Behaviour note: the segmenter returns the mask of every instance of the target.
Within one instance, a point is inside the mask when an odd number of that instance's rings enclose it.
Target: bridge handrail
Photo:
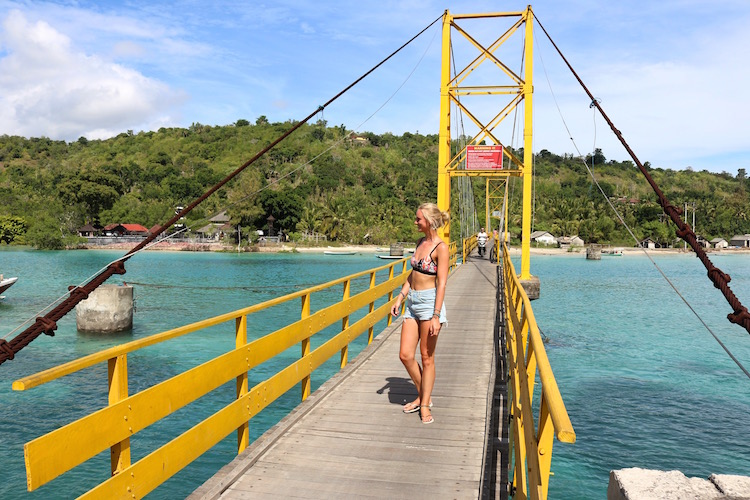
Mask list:
[[[27,390],[106,361],[108,365],[108,405],[31,441],[24,445],[29,492],[110,448],[112,476],[81,496],[87,498],[144,496],[234,431],[238,432],[238,454],[249,445],[249,420],[298,383],[302,386],[302,401],[311,393],[311,373],[337,353],[341,355],[341,368],[347,365],[349,344],[366,331],[368,344],[372,342],[374,325],[385,318],[391,323],[390,309],[395,291],[408,278],[407,257],[382,266],[354,274],[257,304],[110,348],[17,380],[13,384],[13,390]],[[193,332],[231,321],[235,321],[235,348],[132,395],[128,394],[127,354]],[[237,399],[131,465],[130,437],[235,378],[237,383]],[[248,342],[248,316],[294,299],[301,299],[301,318],[269,334]],[[296,344],[301,346],[301,357],[252,388],[248,387],[248,373],[253,368]],[[314,312],[310,311],[312,295],[343,283],[343,296],[340,301]],[[337,321],[341,321],[341,330],[315,349],[311,349],[311,337]],[[352,280],[369,278],[368,289],[350,296]],[[456,266],[456,243],[450,245],[451,270]],[[358,311],[364,312],[362,318],[350,325],[349,317]],[[389,276],[381,283],[377,284],[377,273],[387,271]],[[385,297],[385,302],[377,307],[375,302]]]
[[[379,267],[340,278],[234,311],[179,327],[157,334],[106,349],[32,375],[25,377],[13,382],[12,389],[20,391],[30,389],[84,369],[117,356],[129,353],[190,333],[226,322],[244,315],[249,315],[285,302],[306,296],[349,281],[405,263],[405,258]]]
[[[555,435],[560,442],[575,443],[576,436],[555,379],[529,299],[515,271],[507,245],[503,242],[503,257],[504,295],[507,327],[506,336],[511,397],[510,401],[513,426],[512,430],[514,449],[512,458],[515,462],[513,482],[517,498],[546,498],[549,481],[553,441]],[[537,371],[541,385],[541,398],[536,429],[532,413],[533,393]]]
[[[140,497],[151,491],[236,429],[238,436],[238,454],[249,445],[249,420],[296,384],[301,383],[303,400],[310,394],[312,372],[339,351],[341,355],[341,368],[347,364],[349,344],[365,332],[369,332],[368,343],[372,341],[374,325],[387,316],[389,325],[393,293],[409,276],[405,258],[388,264],[241,309],[102,351],[16,381],[12,387],[17,390],[29,389],[102,362],[108,361],[109,405],[35,439],[24,445],[29,492],[110,448],[112,476],[82,496],[95,498],[121,496],[126,491]],[[230,351],[132,395],[128,395],[127,354],[201,329],[233,320],[237,346]],[[233,379],[237,379],[237,399],[166,444],[132,464],[130,458],[130,437],[140,431]],[[248,315],[291,300],[301,298],[301,319],[249,343],[247,339]],[[248,385],[248,373],[254,367],[301,342],[302,352],[299,359],[250,389]],[[342,283],[345,289],[341,301],[314,312],[309,311],[312,294]],[[309,349],[311,337],[340,319],[342,330],[313,350]],[[369,277],[369,286],[365,291],[350,296],[352,280]],[[364,317],[350,325],[349,316],[364,308]],[[377,272],[387,270],[389,278],[377,285]],[[376,307],[375,302],[384,297],[386,302]]]

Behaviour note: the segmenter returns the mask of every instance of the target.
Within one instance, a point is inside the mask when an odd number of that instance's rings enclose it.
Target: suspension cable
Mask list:
[[[442,14],[393,52],[345,88],[292,127],[202,195],[174,216],[153,233],[119,259],[111,263],[102,271],[84,285],[70,287],[69,295],[48,313],[43,316],[37,317],[35,323],[9,341],[0,338],[0,364],[13,359],[17,353],[43,333],[53,337],[57,326],[57,322],[68,313],[79,303],[114,274],[122,274],[126,272],[124,264],[128,259],[143,249],[170,227],[193,210],[197,206],[243,171],[303,125],[389,60],[426,31],[442,18]]]
[[[681,219],[682,210],[671,204],[627,143],[621,133],[605,113],[601,105],[586,86],[537,18],[537,22],[569,69],[591,100],[591,105],[596,107],[635,163],[656,194],[661,207],[678,228],[677,235],[690,245],[706,269],[709,279],[713,282],[714,286],[720,290],[734,312],[727,315],[729,321],[741,326],[750,334],[750,314],[731,290],[728,284],[731,280],[730,276],[714,266],[704,249],[698,244],[696,235],[691,227]]]
[[[641,247],[642,251],[663,278],[703,326],[709,332],[724,351],[748,378],[750,378],[750,372],[736,357],[714,332],[671,280],[660,267],[645,248]],[[574,147],[584,167],[589,174],[593,182],[615,215],[634,241],[638,243],[636,236],[621,214],[606,194],[597,179],[593,171],[593,154],[591,168],[586,162],[574,139],[558,105],[557,100],[546,73],[546,69],[542,63],[550,90],[565,128]]]

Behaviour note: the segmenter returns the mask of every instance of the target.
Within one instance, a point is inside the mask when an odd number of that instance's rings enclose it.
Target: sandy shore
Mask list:
[[[281,252],[322,253],[327,251],[340,252],[352,252],[364,254],[389,254],[390,248],[386,245],[351,245],[329,246],[305,246],[292,243],[283,243],[261,246],[243,247],[242,252],[277,253]],[[219,243],[201,243],[167,240],[150,247],[149,250],[166,251],[193,251],[206,252],[210,251],[227,252],[237,252],[237,247],[233,245],[226,245]],[[585,248],[578,247],[571,249],[565,249],[553,247],[531,247],[530,251],[531,255],[585,256]],[[135,243],[121,243],[108,245],[87,245],[82,248],[90,249],[115,249],[127,251],[134,247]],[[649,254],[672,254],[693,253],[691,249],[686,250],[682,248],[660,248],[656,249],[648,249]],[[750,253],[750,248],[730,248],[726,249],[706,249],[709,254],[727,254]],[[643,249],[631,247],[611,247],[622,250],[623,256],[643,254]],[[511,246],[510,251],[513,257],[521,254],[521,246]]]

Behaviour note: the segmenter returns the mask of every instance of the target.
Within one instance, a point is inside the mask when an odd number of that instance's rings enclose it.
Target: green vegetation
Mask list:
[[[263,116],[253,124],[244,119],[227,126],[207,126],[196,123],[187,128],[162,128],[158,132],[124,133],[107,140],[79,140],[71,142],[0,135],[0,244],[28,244],[41,248],[60,248],[76,244],[76,230],[85,224],[137,223],[148,227],[168,221],[177,206],[187,205],[287,130],[293,123],[271,123]],[[365,133],[352,138],[343,125],[329,128],[323,120],[305,125],[193,211],[185,223],[194,230],[205,225],[208,218],[226,209],[233,226],[241,225],[245,234],[251,229],[266,229],[269,214],[276,218],[274,226],[295,239],[310,231],[326,234],[330,241],[384,244],[416,238],[412,215],[419,202],[434,200],[437,187],[437,136],[406,133],[402,135]],[[535,197],[534,230],[547,230],[557,236],[578,234],[587,242],[632,245],[632,241],[589,176],[582,159],[543,150],[535,158]],[[696,230],[707,239],[749,232],[747,220],[750,206],[746,192],[750,185],[743,169],[736,175],[651,169],[654,178],[675,206],[695,202]],[[653,192],[632,163],[608,161],[599,149],[593,156],[594,170],[602,188],[639,239],[648,236],[666,244],[674,239],[674,225],[665,221]],[[511,233],[518,236],[521,224],[521,187],[519,178],[511,181]],[[478,210],[484,212],[484,179],[474,178],[473,183]],[[460,220],[456,209],[451,233],[458,236]]]

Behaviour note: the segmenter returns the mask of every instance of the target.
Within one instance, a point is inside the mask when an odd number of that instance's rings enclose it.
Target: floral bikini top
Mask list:
[[[413,255],[410,261],[413,270],[426,275],[437,276],[437,265],[432,258],[432,254],[435,250],[442,242],[441,240],[430,252],[428,255],[417,261]],[[418,248],[424,240],[424,237],[417,246]],[[415,253],[416,255],[416,248]]]

